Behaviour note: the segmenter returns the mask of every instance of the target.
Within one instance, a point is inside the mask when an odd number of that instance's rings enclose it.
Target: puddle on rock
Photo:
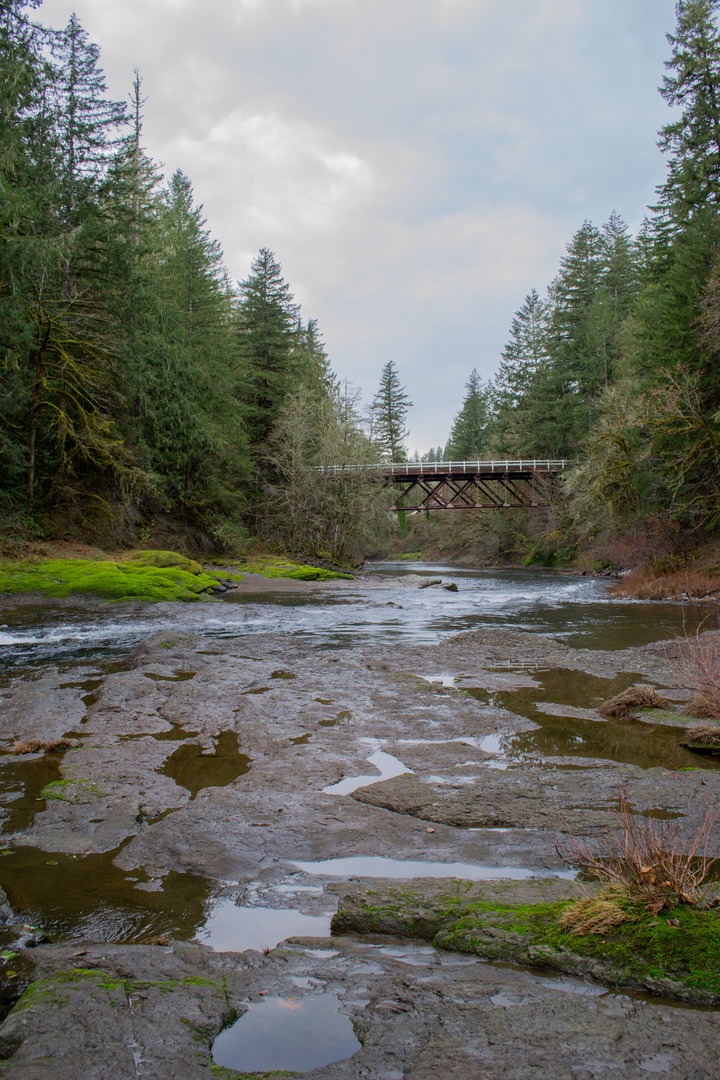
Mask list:
[[[104,678],[90,678],[85,680],[68,682],[59,684],[59,689],[80,689],[85,690],[88,695],[103,685]]]
[[[439,952],[432,946],[409,946],[378,944],[370,943],[369,947],[381,955],[387,956],[398,962],[415,967],[426,967],[434,964]]]
[[[456,676],[451,674],[419,674],[418,677],[431,684],[440,685],[447,688],[454,688],[456,684]]]
[[[239,752],[237,734],[232,731],[225,731],[215,738],[215,752],[206,754],[198,744],[185,744],[177,748],[158,771],[170,777],[190,792],[193,799],[201,789],[209,787],[222,787],[231,783],[240,776],[249,772],[252,760]]]
[[[172,871],[164,878],[162,889],[147,892],[136,887],[145,877],[142,871],[125,872],[113,864],[117,852],[79,856],[43,851],[36,848],[15,846],[0,861],[0,886],[6,891],[14,914],[20,921],[42,929],[55,942],[108,941],[130,943],[150,942],[161,935],[189,941],[203,921],[206,902],[213,885],[208,879]]]
[[[161,731],[153,731],[146,734],[159,741],[181,741],[196,737],[200,733],[197,731],[192,731],[170,721],[171,727]],[[127,735],[122,737],[126,739]],[[142,735],[138,737],[146,737]]]
[[[362,775],[354,777],[347,777],[336,783],[322,789],[324,794],[344,795],[352,793],[362,787],[368,786],[394,777],[412,772],[397,758],[381,750],[377,749],[366,759],[380,771],[374,775]]]
[[[350,1057],[361,1048],[350,1019],[339,1011],[338,996],[331,993],[324,992],[310,995],[285,998],[268,996],[259,1002],[249,1004],[245,1013],[230,1027],[224,1030],[215,1040],[212,1047],[213,1060],[217,1065],[243,1072],[306,1072]]]
[[[535,999],[530,996],[515,992],[500,992],[490,997],[492,1004],[498,1007],[507,1008],[521,1007],[531,1004]]]
[[[296,909],[286,908],[245,907],[237,904],[231,897],[221,897],[212,901],[208,918],[203,927],[197,932],[196,940],[218,951],[235,951],[272,949],[287,938],[296,936],[318,938],[329,937],[332,913],[328,913],[317,916],[307,915]]]
[[[555,977],[547,976],[539,979],[540,985],[555,991],[587,997],[602,997],[610,994],[608,988],[595,983],[587,982],[576,978],[561,976]]]
[[[36,814],[45,807],[45,799],[40,794],[46,786],[62,779],[61,767],[66,751],[53,751],[45,753],[42,757],[23,760],[16,759],[8,764],[4,764],[0,770],[0,799],[9,813],[2,826],[2,833],[8,834],[25,831],[30,827]],[[11,797],[17,792],[16,798]]]
[[[242,692],[242,696],[256,695],[260,695],[271,691],[272,688],[268,687],[261,687],[259,688],[253,688]]]
[[[198,673],[194,671],[174,670],[172,675],[168,675],[151,672],[143,672],[144,676],[156,682],[180,682],[192,680]]]
[[[290,739],[291,744],[296,745],[303,745],[308,743],[312,737],[311,733],[305,733],[305,734]]]
[[[720,760],[701,759],[678,745],[686,728],[628,720],[607,720],[598,715],[593,720],[577,713],[596,709],[618,693],[639,682],[648,682],[641,676],[624,674],[613,679],[606,679],[573,670],[558,668],[533,673],[539,685],[504,691],[493,691],[491,703],[485,690],[465,687],[464,692],[485,704],[503,708],[534,722],[536,729],[503,736],[496,751],[491,750],[493,736],[479,745],[486,751],[499,753],[506,759],[561,757],[596,758],[648,768],[658,766],[674,770],[690,767],[720,768]]]
[[[532,870],[527,868],[506,866],[488,866],[458,862],[427,862],[416,860],[401,860],[377,856],[356,856],[308,862],[295,861],[291,864],[307,874],[341,877],[369,877],[398,880],[423,877],[434,878],[456,878],[473,881],[506,879],[523,880],[547,877],[554,877],[572,880],[578,876],[575,870],[554,870],[543,868]]]

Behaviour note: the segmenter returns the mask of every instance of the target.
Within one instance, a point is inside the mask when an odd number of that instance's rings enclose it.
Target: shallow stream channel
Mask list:
[[[547,1055],[563,1075],[576,1075],[562,1057],[591,1064],[581,1074],[702,1076],[663,1042],[667,1004],[609,992],[587,979],[559,980],[401,941],[330,938],[331,920],[345,889],[457,878],[477,888],[515,882],[550,895],[578,885],[562,855],[564,837],[600,838],[615,826],[623,793],[637,814],[692,826],[699,807],[720,797],[720,757],[699,756],[682,747],[687,693],[677,661],[683,638],[718,621],[711,606],[613,601],[606,580],[548,571],[489,571],[419,563],[371,563],[355,580],[311,584],[249,580],[219,599],[181,605],[0,599],[0,885],[7,896],[0,949],[5,1015],[29,983],[67,970],[127,970],[126,985],[162,983],[195,989],[184,1028],[205,1032],[206,1057],[182,1058],[182,1036],[174,1034],[180,1065],[135,1030],[132,1070],[100,1056],[99,1076],[209,1076],[211,1067],[252,1074],[280,1069],[314,1076],[398,1078],[414,1076],[472,1077],[481,1060],[488,1076],[508,1075],[506,1058],[470,1046],[459,1020],[447,1046],[428,1042],[427,1021],[442,993],[470,1002],[488,979],[485,1006],[493,1016],[538,1002],[537,1031],[571,999],[591,1033],[598,1008],[637,1032],[614,1063],[610,1019],[601,1053],[588,1035],[580,1049],[561,1030]],[[54,1076],[91,1075],[92,1011],[74,1050],[58,1051],[71,1002],[53,1009],[46,1001],[34,1019],[40,1041],[19,1038],[16,1009],[0,1030],[0,1058],[13,1058],[21,1079],[46,1058]],[[636,684],[653,686],[672,704],[668,712],[608,721],[597,710],[609,698]],[[165,997],[166,1017],[152,1021],[159,1030],[181,1025]],[[210,1001],[221,968],[225,982],[223,1007]],[[413,1017],[404,1034],[387,1034],[402,1016]],[[566,1030],[577,1030],[578,1016],[569,1011]],[[547,1074],[528,1059],[528,1076]]]

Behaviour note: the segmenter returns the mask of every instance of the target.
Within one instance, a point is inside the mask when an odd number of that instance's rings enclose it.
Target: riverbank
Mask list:
[[[568,1075],[580,1064],[590,1076],[599,1057],[629,1077],[644,1075],[652,1062],[667,1062],[671,1075],[702,1077],[716,1041],[715,1015],[695,1008],[682,1012],[693,1042],[673,1030],[673,1008],[617,994],[593,978],[557,982],[546,972],[514,971],[394,938],[330,937],[330,919],[353,878],[382,894],[391,876],[410,879],[430,897],[441,878],[474,879],[474,897],[523,886],[554,902],[583,890],[556,851],[563,835],[601,840],[616,825],[619,790],[624,782],[637,815],[670,816],[689,839],[707,803],[720,797],[720,769],[678,745],[689,719],[678,714],[689,693],[677,680],[667,642],[585,649],[544,634],[496,626],[424,640],[394,637],[376,646],[280,631],[294,608],[278,606],[276,631],[249,632],[256,606],[233,634],[221,637],[182,631],[172,613],[188,606],[161,605],[167,624],[117,661],[55,662],[3,681],[4,849],[0,872],[16,921],[37,925],[52,941],[31,950],[16,944],[18,925],[7,927],[8,968],[33,981],[29,993],[0,1028],[0,1043],[15,1077],[137,1076],[132,1040],[151,1075],[161,1078],[210,1076],[213,1040],[230,1016],[277,1008],[277,1042],[292,1011],[322,1007],[351,1021],[359,1043],[347,1059],[304,1074],[320,1078],[428,1076],[440,1066],[446,1077]],[[414,601],[428,602],[431,618],[471,609],[471,593],[421,590],[410,567],[390,606],[383,581],[300,584],[300,612],[315,593],[337,605],[317,610],[358,622],[361,602],[372,617],[392,618],[387,634],[419,614]],[[670,713],[609,721],[598,712],[601,703],[635,682],[652,683],[674,704]],[[12,753],[18,740],[69,740],[68,748]],[[228,620],[246,608],[227,601],[201,607]],[[279,944],[293,932],[310,937]]]
[[[258,592],[262,583],[273,580],[310,582],[353,579],[351,574],[318,566],[300,563],[277,556],[258,556],[225,564],[205,566],[173,551],[134,550],[112,559],[99,552],[90,557],[70,557],[32,556],[24,559],[0,561],[0,595],[44,596],[63,600],[87,597],[115,601],[195,601],[249,584]]]

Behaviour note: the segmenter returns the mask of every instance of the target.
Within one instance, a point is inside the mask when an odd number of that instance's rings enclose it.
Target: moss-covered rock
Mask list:
[[[0,593],[8,594],[37,592],[47,596],[65,598],[74,595],[93,595],[110,600],[144,600],[149,601],[196,600],[218,589],[218,577],[203,571],[199,564],[170,552],[135,552],[125,561],[78,559],[53,559],[31,558],[15,562],[0,562]]]
[[[254,573],[270,578],[283,578],[302,581],[323,581],[340,579],[349,580],[354,579],[352,574],[300,563],[274,556],[256,556],[231,564],[234,571],[238,573]]]
[[[508,883],[504,897],[495,889],[486,893],[469,883],[454,882],[439,889],[431,884],[421,888],[411,886],[356,890],[343,897],[332,923],[332,933],[377,933],[426,939],[440,948],[475,954],[492,961],[546,968],[592,978],[605,983],[702,1004],[720,1004],[720,911],[680,905],[668,916],[655,917],[644,911],[633,911],[627,921],[603,934],[576,935],[563,928],[559,919],[572,901],[554,899],[524,904],[522,894],[513,897],[513,883]]]

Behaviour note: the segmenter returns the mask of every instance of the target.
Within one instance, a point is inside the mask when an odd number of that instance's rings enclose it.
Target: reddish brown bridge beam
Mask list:
[[[376,467],[385,484],[399,487],[399,492],[392,509],[411,511],[428,510],[533,508],[551,503],[556,497],[554,481],[568,464],[565,460],[541,459],[466,462],[402,463]]]

